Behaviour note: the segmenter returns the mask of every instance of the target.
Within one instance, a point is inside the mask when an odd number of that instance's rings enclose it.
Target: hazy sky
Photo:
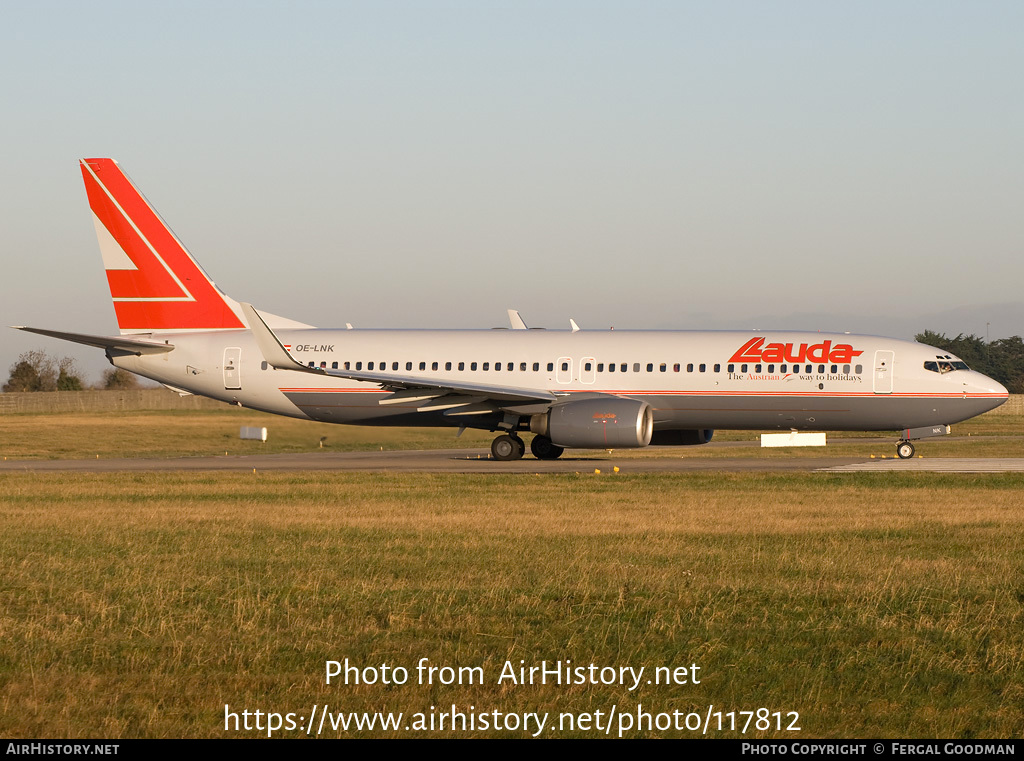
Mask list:
[[[505,308],[519,308],[530,325],[600,327],[837,329],[910,336],[923,328],[1004,336],[1024,333],[1024,4],[1017,2],[548,2],[26,3],[2,1],[0,33],[0,211],[3,233],[2,322],[101,333],[117,333],[77,161],[80,157],[116,157],[222,289],[271,312],[325,327],[486,327],[505,324]],[[2,329],[0,374],[25,350],[37,347],[82,358],[95,378],[104,365],[101,352]]]

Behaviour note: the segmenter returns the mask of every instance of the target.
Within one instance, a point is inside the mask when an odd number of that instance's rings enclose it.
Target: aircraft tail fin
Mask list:
[[[245,328],[239,304],[220,291],[114,160],[107,158],[82,159],[81,167],[119,327],[122,334],[177,331],[194,331]]]

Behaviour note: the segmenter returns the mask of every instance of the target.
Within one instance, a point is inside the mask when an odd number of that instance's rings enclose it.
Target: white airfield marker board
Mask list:
[[[801,447],[826,446],[826,433],[819,433],[789,432],[791,433],[765,434],[761,434],[761,447]]]

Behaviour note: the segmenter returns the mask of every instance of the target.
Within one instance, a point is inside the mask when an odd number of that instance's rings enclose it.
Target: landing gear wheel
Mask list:
[[[554,445],[548,437],[539,435],[533,438],[530,445],[531,451],[536,458],[542,460],[551,460],[556,459],[563,454],[564,448]]]
[[[914,457],[915,449],[913,444],[908,441],[902,441],[897,444],[897,454],[900,459],[908,459]]]
[[[526,451],[526,447],[525,443],[518,435],[514,433],[509,433],[510,436],[514,441],[517,447],[517,453],[515,459],[521,459]]]
[[[508,461],[520,459],[523,455],[525,450],[525,446],[521,439],[508,435],[501,435],[492,441],[491,448],[491,454],[493,459],[501,461]]]

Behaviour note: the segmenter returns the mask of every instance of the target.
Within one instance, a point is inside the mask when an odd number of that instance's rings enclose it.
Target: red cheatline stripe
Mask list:
[[[279,388],[279,391],[289,393],[348,393],[393,393],[382,389],[350,388]]]

